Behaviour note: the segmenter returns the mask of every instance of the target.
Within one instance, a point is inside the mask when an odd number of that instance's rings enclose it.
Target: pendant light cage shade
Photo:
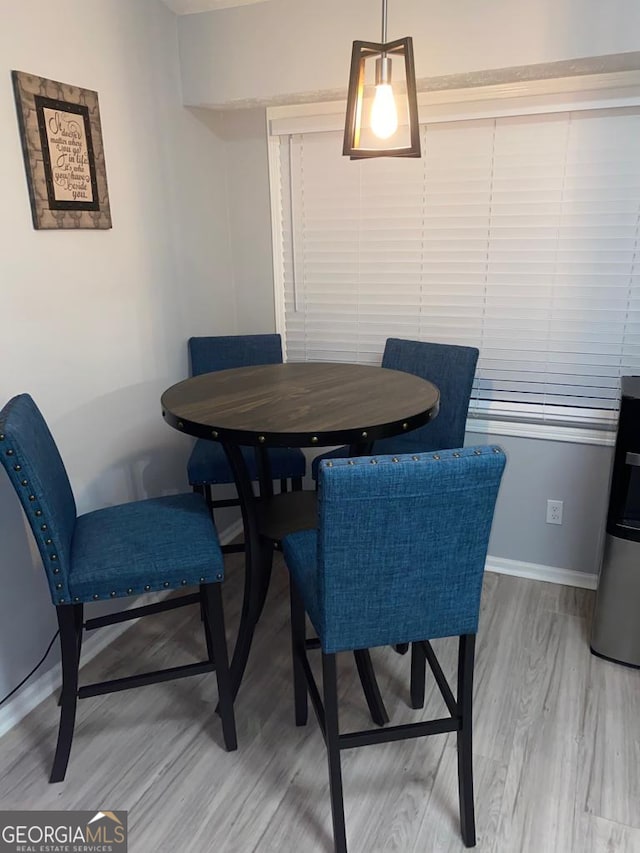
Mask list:
[[[353,41],[345,127],[343,154],[353,159],[361,159],[386,156],[409,157],[421,157],[415,73],[412,39],[407,37],[386,43],[376,43],[360,41]],[[376,103],[381,95],[385,96],[381,107],[392,110],[393,116],[386,115],[386,123],[376,119]]]

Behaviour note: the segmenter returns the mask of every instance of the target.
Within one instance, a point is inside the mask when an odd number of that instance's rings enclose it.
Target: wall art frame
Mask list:
[[[107,229],[112,227],[98,99],[97,92],[19,71],[12,71],[12,77],[34,229]]]

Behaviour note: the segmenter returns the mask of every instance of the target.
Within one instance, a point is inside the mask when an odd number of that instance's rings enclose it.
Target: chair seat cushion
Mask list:
[[[145,500],[100,509],[78,517],[72,541],[69,586],[72,602],[96,600],[221,581],[224,575],[224,566],[217,533],[205,501],[201,495],[190,493]]]
[[[303,601],[304,606],[319,637],[322,636],[318,570],[317,563],[317,530],[306,530],[290,534],[282,540],[282,549],[288,569],[293,579],[295,586]]]
[[[226,484],[235,482],[234,477],[222,445],[217,442],[199,439],[196,443],[189,459],[187,469],[189,483],[193,485],[206,484]],[[268,453],[273,479],[287,479],[305,476],[306,460],[301,449],[277,448],[269,448]],[[258,480],[258,472],[255,448],[242,446],[241,450],[249,471],[250,479]]]

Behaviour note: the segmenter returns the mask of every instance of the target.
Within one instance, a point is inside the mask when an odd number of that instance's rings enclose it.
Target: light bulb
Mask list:
[[[398,127],[398,121],[397,110],[392,86],[388,83],[381,83],[376,86],[376,91],[371,111],[371,130],[379,139],[386,139],[392,136],[396,131]]]

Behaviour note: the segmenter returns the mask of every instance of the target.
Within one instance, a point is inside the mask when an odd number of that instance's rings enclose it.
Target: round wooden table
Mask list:
[[[241,504],[245,537],[246,561],[244,599],[238,636],[230,670],[235,693],[239,687],[250,649],[255,625],[261,612],[269,583],[273,542],[279,541],[286,533],[315,526],[315,491],[292,492],[274,496],[267,452],[268,447],[315,447],[349,445],[351,455],[367,455],[376,440],[408,432],[428,423],[439,411],[439,391],[434,385],[412,374],[379,367],[338,363],[286,363],[236,368],[192,377],[167,389],[161,397],[163,418],[173,427],[192,436],[221,442],[233,472]],[[240,447],[255,446],[260,477],[260,497],[256,499]],[[377,697],[366,695],[371,708]],[[358,666],[370,666],[362,655]]]
[[[435,386],[412,374],[379,367],[336,363],[290,363],[244,367],[205,374],[182,381],[168,389],[162,396],[163,416],[173,426],[194,436],[249,446],[276,446],[301,447],[371,442],[425,425],[437,412],[440,394]]]

